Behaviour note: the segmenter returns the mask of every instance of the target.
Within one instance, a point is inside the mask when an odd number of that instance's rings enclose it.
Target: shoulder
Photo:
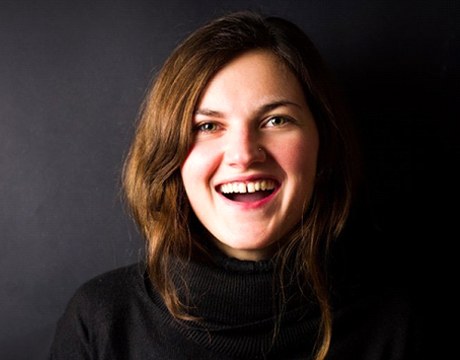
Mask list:
[[[415,354],[419,355],[421,350],[422,331],[420,315],[417,310],[416,302],[413,295],[409,289],[401,286],[383,286],[379,287],[366,287],[349,297],[336,308],[335,315],[335,347],[341,359],[353,358],[353,354],[360,353],[369,353],[369,359],[387,359],[414,358]]]
[[[145,268],[140,264],[132,264],[132,265],[115,269],[99,275],[86,282],[78,288],[69,302],[67,311],[73,311],[83,313],[90,312],[92,316],[105,312],[112,311],[116,308],[121,308],[127,306],[131,300],[143,292],[144,286],[144,278]]]
[[[104,273],[93,278],[82,285],[78,288],[68,303],[66,309],[58,321],[50,354],[50,359],[86,359],[96,357],[95,353],[100,350],[109,351],[113,346],[113,329],[126,329],[125,324],[130,321],[131,308],[138,306],[139,299],[147,298],[144,281],[145,267],[139,264],[134,264]],[[113,358],[110,354],[103,358]]]
[[[83,293],[92,292],[96,292],[96,293],[107,290],[123,291],[135,282],[142,281],[145,272],[145,268],[141,263],[137,263],[109,271],[92,278],[81,286],[78,291]]]
[[[350,315],[356,318],[357,314],[365,323],[372,317],[372,323],[376,324],[376,321],[381,321],[380,325],[386,324],[390,327],[394,327],[406,323],[410,323],[415,315],[416,309],[416,300],[408,287],[400,285],[377,284],[373,286],[361,286],[351,291],[345,296],[341,300],[336,308],[339,317]]]

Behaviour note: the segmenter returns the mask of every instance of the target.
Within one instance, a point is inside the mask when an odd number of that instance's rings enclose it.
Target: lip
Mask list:
[[[237,207],[243,210],[248,210],[261,208],[263,207],[273,200],[273,199],[278,193],[281,187],[281,182],[274,177],[269,175],[258,174],[248,176],[231,178],[224,181],[220,181],[214,188],[215,191],[223,202],[228,205]],[[275,188],[271,194],[264,198],[260,200],[252,202],[240,202],[231,200],[224,196],[218,189],[221,185],[233,182],[247,182],[254,181],[262,179],[267,179],[271,180],[275,182]]]

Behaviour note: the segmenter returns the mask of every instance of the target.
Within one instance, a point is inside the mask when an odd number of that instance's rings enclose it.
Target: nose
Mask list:
[[[266,157],[266,153],[260,144],[260,140],[256,130],[246,129],[236,129],[227,133],[227,137],[225,147],[224,161],[228,165],[235,168],[239,168],[245,170],[255,163],[265,162]]]

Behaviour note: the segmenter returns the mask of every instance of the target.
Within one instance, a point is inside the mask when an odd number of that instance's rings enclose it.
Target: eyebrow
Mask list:
[[[303,108],[298,104],[288,100],[280,100],[265,104],[256,110],[256,114],[260,115],[266,113],[275,109],[279,107],[286,106],[290,106],[288,105],[294,106],[300,109]],[[225,117],[223,112],[205,108],[195,110],[195,115],[202,115],[212,117],[221,118]]]

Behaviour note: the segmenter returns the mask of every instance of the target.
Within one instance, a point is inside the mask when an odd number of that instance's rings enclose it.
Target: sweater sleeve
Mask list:
[[[53,342],[51,347],[49,360],[88,360],[92,359],[90,347],[90,338],[89,330],[91,327],[88,315],[89,302],[83,290],[81,288],[73,297],[70,301],[64,313],[58,321]]]
[[[130,316],[132,307],[136,301],[132,299],[138,296],[143,284],[143,277],[138,264],[113,270],[97,276],[83,284],[75,293],[57,324],[53,342],[50,349],[49,360],[78,360],[115,359],[115,354],[119,352],[118,345],[120,338],[125,340],[130,330],[131,320],[135,323],[139,321],[136,317],[134,321]]]

